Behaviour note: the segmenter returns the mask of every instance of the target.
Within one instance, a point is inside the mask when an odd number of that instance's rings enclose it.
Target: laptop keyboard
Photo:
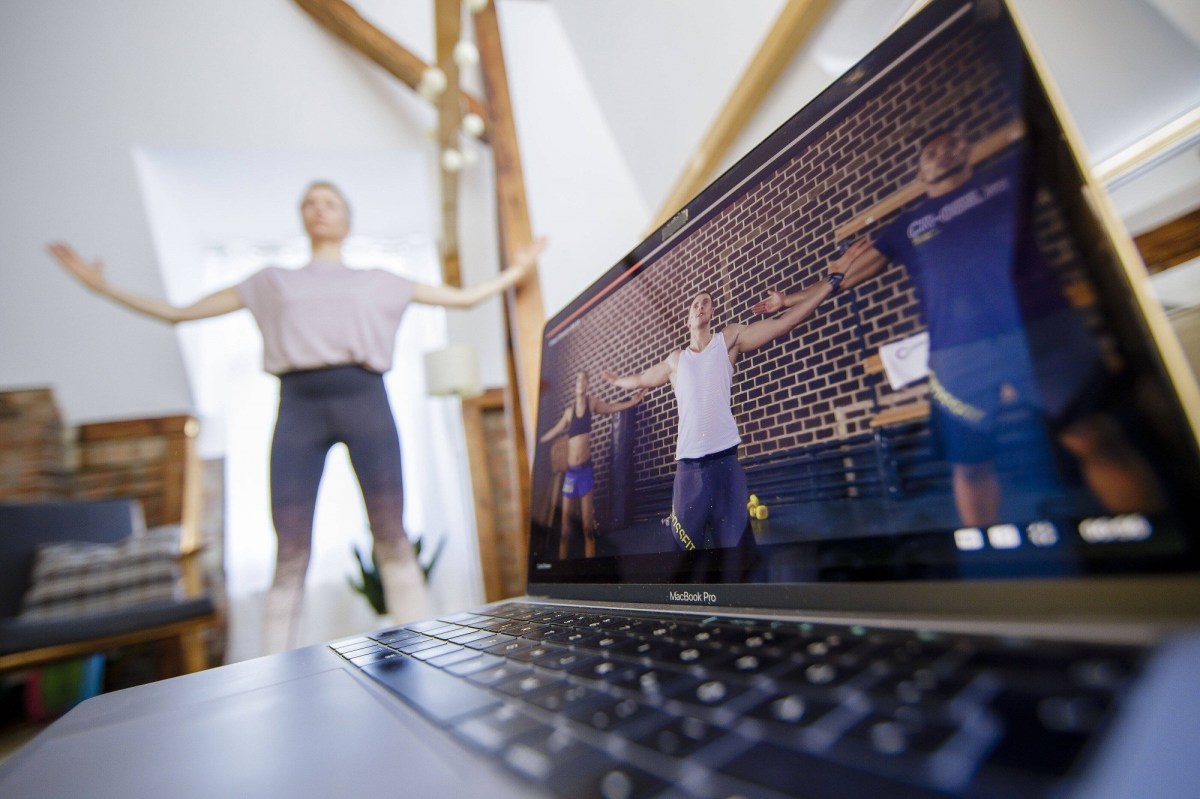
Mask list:
[[[694,615],[579,612],[511,602],[479,613],[461,613],[331,644],[332,649],[469,746],[556,795],[572,798],[811,796],[816,797],[1039,796],[1060,788],[1109,715],[1139,663],[1137,648]]]

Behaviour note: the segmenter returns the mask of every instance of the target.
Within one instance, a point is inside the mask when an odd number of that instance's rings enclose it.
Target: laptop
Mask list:
[[[0,769],[0,789],[12,795],[326,795],[641,797],[1193,796],[1200,781],[1200,642],[1198,392],[1178,346],[1147,289],[1143,266],[1079,157],[1078,139],[1011,9],[1000,1],[935,0],[714,182],[545,325],[533,466],[527,596],[89,700]]]

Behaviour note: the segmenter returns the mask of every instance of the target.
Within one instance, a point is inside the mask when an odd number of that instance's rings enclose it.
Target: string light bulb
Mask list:
[[[437,99],[447,87],[447,79],[445,73],[438,67],[430,66],[423,71],[416,91],[423,97],[432,101]]]
[[[448,172],[455,173],[461,170],[464,165],[464,160],[463,155],[459,150],[452,148],[446,148],[441,155],[441,164],[443,169]]]
[[[461,127],[464,133],[468,135],[476,138],[480,137],[484,133],[486,126],[484,119],[478,114],[474,113],[466,113],[461,120]]]
[[[457,42],[453,50],[453,58],[458,67],[465,69],[471,68],[478,64],[480,56],[476,45],[472,42],[465,40]]]

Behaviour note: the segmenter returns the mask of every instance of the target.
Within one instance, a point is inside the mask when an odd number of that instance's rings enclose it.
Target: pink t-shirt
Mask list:
[[[382,374],[392,367],[396,334],[402,316],[412,298],[415,287],[411,281],[382,269],[358,270],[330,261],[314,261],[302,268],[294,270],[271,267],[260,270],[234,288],[253,315],[263,335],[265,371],[277,375],[293,371],[356,364]]]

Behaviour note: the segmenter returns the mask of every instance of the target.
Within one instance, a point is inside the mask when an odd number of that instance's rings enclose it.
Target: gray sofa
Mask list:
[[[142,524],[141,505],[135,500],[114,500],[25,503],[0,503],[0,672],[28,668],[138,643],[172,639],[179,645],[181,671],[195,671],[207,666],[202,631],[217,620],[214,604],[210,596],[190,596],[68,618],[33,620],[19,618],[23,597],[28,590],[37,547],[45,543],[82,541],[112,545],[133,534]]]

